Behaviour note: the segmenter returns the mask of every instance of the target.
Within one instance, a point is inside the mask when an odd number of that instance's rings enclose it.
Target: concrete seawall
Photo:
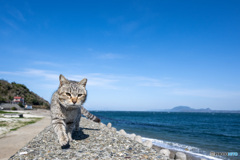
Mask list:
[[[74,141],[70,142],[70,147],[67,149],[61,149],[55,134],[51,126],[48,126],[27,144],[11,157],[10,159],[82,159],[136,159],[165,159],[163,160],[172,159],[181,159],[183,160],[188,159],[184,153],[173,154],[167,149],[163,150],[159,150],[152,146],[152,142],[142,142],[141,137],[133,134],[131,135],[126,134],[124,130],[116,131],[116,129],[112,127],[110,123],[106,126],[105,124],[100,123],[96,123],[92,121],[82,117],[80,124],[80,131],[73,133],[73,137]]]

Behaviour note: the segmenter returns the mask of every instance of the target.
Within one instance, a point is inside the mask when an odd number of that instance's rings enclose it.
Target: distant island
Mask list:
[[[211,112],[213,111],[209,108],[204,109],[204,108],[199,109],[195,109],[187,106],[178,106],[173,108],[169,111],[174,112]]]
[[[212,110],[209,108],[205,108],[195,109],[188,106],[178,106],[171,109],[167,110],[161,110],[159,111],[174,112],[210,112],[225,113],[240,113],[240,110]]]

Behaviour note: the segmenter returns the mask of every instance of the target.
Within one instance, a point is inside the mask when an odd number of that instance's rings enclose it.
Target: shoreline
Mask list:
[[[187,160],[201,160],[201,158],[193,156],[193,155],[187,153],[183,153],[186,154]],[[179,152],[179,151],[171,149],[169,149],[167,150],[170,150],[171,154],[170,152],[170,159],[174,159],[174,155],[178,152]],[[168,148],[165,148],[155,145],[154,144],[152,148],[159,152],[161,149],[166,149]]]
[[[155,148],[157,150],[165,149],[169,149],[170,151],[174,153],[178,152],[182,152],[186,154],[187,158],[187,159],[198,160],[204,159],[215,160],[221,160],[221,158],[217,157],[212,157],[212,156],[199,153],[185,150],[181,149],[175,149],[168,147],[163,147],[156,144],[155,145],[153,141],[153,148]],[[150,138],[142,137],[142,139],[146,139],[154,141],[156,140],[159,141],[158,139],[154,139]],[[160,141],[162,141],[161,139]]]
[[[206,155],[198,156],[197,156],[191,153],[186,153],[188,152],[178,150],[165,147],[163,147],[153,144],[152,141],[154,139],[143,137],[141,137],[142,141],[143,142],[139,142],[143,144],[144,144],[145,141],[151,141],[152,145],[152,147],[150,147],[159,153],[159,151],[160,153],[163,148],[163,150],[167,150],[166,149],[170,151],[169,159],[171,159],[171,160],[176,158],[175,156],[177,152],[180,152],[185,154],[187,159],[188,160],[202,160],[213,159],[220,160],[222,159],[214,158],[215,157],[210,158],[204,157]],[[130,134],[127,133],[123,135],[131,139],[132,137],[130,136],[134,134]]]

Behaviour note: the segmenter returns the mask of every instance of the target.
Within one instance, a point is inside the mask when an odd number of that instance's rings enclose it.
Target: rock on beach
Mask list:
[[[169,157],[170,155],[170,151],[167,149],[161,149],[160,152],[161,155],[165,157]]]
[[[111,123],[108,123],[107,126],[109,129],[113,126],[112,125]]]
[[[136,142],[141,143],[142,143],[142,139],[141,136],[135,136],[134,139]]]
[[[143,142],[143,145],[149,148],[151,148],[153,145],[151,141],[147,140]]]
[[[127,135],[125,131],[124,131],[122,128],[119,132],[120,135],[125,136]]]
[[[185,154],[181,152],[177,152],[175,156],[175,159],[183,160],[187,160],[186,154]]]
[[[133,134],[128,135],[128,136],[131,140],[135,140],[134,139],[136,135],[136,134],[133,133]]]

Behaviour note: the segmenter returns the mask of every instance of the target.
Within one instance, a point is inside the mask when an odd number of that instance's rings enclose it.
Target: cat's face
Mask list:
[[[58,90],[59,100],[62,105],[69,108],[74,107],[80,107],[85,101],[87,96],[87,92],[85,88],[87,81],[85,78],[79,82],[74,81],[70,81],[66,79],[63,75],[60,75],[59,79],[60,81],[60,85]]]

